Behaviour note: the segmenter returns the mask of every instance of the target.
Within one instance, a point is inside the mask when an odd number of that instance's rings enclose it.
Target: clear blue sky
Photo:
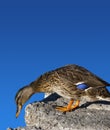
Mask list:
[[[81,65],[87,68],[93,72],[107,81],[110,82],[110,5],[109,1],[99,0],[101,1],[94,0],[90,1],[78,0],[71,0],[67,1],[63,0],[52,0],[41,0],[11,1],[0,1],[0,86],[1,90],[0,97],[0,109],[1,121],[0,129],[5,129],[9,127],[25,126],[24,118],[24,109],[26,104],[17,120],[15,117],[16,107],[14,98],[17,90],[26,85],[37,78],[41,74],[45,72],[67,64],[73,63]],[[43,98],[43,94],[36,95],[32,97],[27,104],[31,102],[37,101]]]

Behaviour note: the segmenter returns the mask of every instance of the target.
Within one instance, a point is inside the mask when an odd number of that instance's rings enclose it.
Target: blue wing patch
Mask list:
[[[77,88],[83,90],[87,89],[89,87],[85,84],[83,83],[78,85],[77,84]]]

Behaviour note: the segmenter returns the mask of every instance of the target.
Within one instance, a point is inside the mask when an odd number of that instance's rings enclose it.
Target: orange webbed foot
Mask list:
[[[67,106],[61,107],[56,107],[56,111],[57,110],[64,112],[67,112],[75,110],[78,106],[79,108],[79,105],[80,101],[78,99],[75,104],[75,105],[72,106],[72,105],[74,101],[75,100],[70,100],[69,104]]]

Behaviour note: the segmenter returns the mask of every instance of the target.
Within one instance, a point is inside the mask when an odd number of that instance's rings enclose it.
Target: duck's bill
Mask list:
[[[18,107],[17,105],[16,117],[16,119],[19,115],[21,111],[22,107],[20,104]]]

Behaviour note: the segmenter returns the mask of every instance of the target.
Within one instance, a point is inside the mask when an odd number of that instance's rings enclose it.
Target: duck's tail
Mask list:
[[[110,102],[110,86],[109,89],[106,87],[102,87],[104,88],[99,88],[97,92],[97,96],[99,99],[100,100],[109,100]]]
[[[107,90],[110,94],[110,84],[107,86],[106,87]]]

